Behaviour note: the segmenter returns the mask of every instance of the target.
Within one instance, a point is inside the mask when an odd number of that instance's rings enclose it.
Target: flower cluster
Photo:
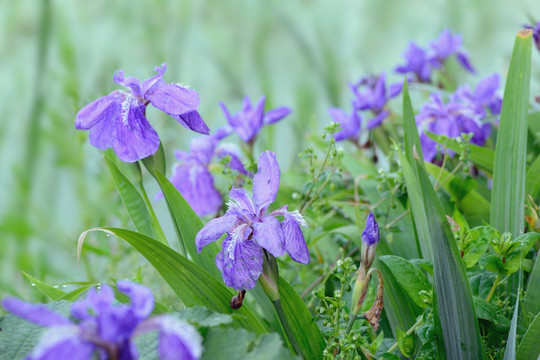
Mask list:
[[[455,54],[458,61],[465,69],[471,72],[475,72],[466,54],[462,49],[462,39],[460,35],[454,35],[447,29],[440,34],[438,38],[430,43],[428,49],[424,49],[413,42],[410,43],[408,49],[404,52],[405,63],[396,67],[396,72],[404,74],[413,74],[415,80],[420,82],[429,83],[431,79],[432,70],[439,69],[443,66],[447,59]]]
[[[5,298],[2,303],[5,309],[20,317],[40,325],[48,327],[37,345],[27,359],[32,360],[63,359],[69,358],[81,360],[93,359],[96,352],[102,358],[129,360],[138,358],[138,352],[134,342],[134,338],[149,331],[157,330],[159,339],[158,350],[161,359],[199,359],[202,353],[201,336],[191,325],[166,315],[161,315],[149,318],[154,306],[154,300],[151,291],[145,287],[129,281],[117,281],[117,289],[128,296],[131,301],[129,305],[114,305],[114,290],[105,284],[98,293],[93,287],[86,299],[73,303],[71,309],[71,316],[76,320],[74,322],[60,314],[49,310],[46,306],[26,303],[16,298]]]
[[[463,133],[473,133],[471,143],[482,146],[491,133],[491,124],[483,121],[488,115],[487,109],[493,115],[498,115],[501,109],[502,99],[497,93],[499,86],[499,77],[496,73],[482,80],[473,92],[469,86],[459,87],[446,104],[438,93],[431,94],[431,101],[423,106],[416,118],[417,125],[419,130],[423,153],[425,160],[431,161],[435,158],[437,151],[437,144],[426,135],[425,131],[454,138],[459,137]]]
[[[225,128],[221,128],[212,135],[195,138],[191,142],[189,152],[178,150],[174,153],[179,162],[175,166],[173,174],[170,178],[171,183],[175,186],[199,217],[214,214],[221,208],[222,204],[221,196],[214,184],[214,180],[209,169],[211,161],[215,157],[220,159],[228,155],[231,159],[227,166],[247,176],[252,175],[245,168],[240,158],[240,155],[236,148],[231,144],[218,145],[219,141],[230,133]],[[159,199],[163,196],[160,192],[155,199]]]
[[[371,117],[367,122],[365,128],[371,130],[381,125],[382,121],[389,116],[390,112],[386,108],[388,101],[399,94],[402,88],[402,84],[398,83],[392,84],[387,90],[386,77],[384,73],[377,76],[368,76],[361,79],[356,83],[350,83],[349,86],[353,94],[353,99],[351,102],[353,110],[350,115],[341,109],[337,108],[331,108],[328,110],[330,115],[334,121],[340,124],[341,129],[335,135],[335,140],[340,141],[348,139],[357,142],[360,134],[362,117],[357,113],[361,111],[370,111]]]
[[[198,252],[209,243],[218,240],[224,233],[228,234],[222,244],[222,249],[216,258],[216,265],[220,270],[226,285],[238,290],[253,289],[263,269],[263,251],[267,251],[274,256],[280,256],[287,252],[293,260],[305,264],[309,263],[310,259],[309,252],[300,227],[307,225],[301,214],[297,211],[290,212],[286,205],[267,214],[267,209],[275,200],[280,185],[280,170],[274,153],[265,150],[261,155],[258,161],[258,172],[254,175],[253,186],[253,202],[248,196],[245,190],[233,188],[229,194],[231,201],[225,215],[212,220],[205,225],[197,235],[195,240]],[[282,222],[277,219],[278,215],[284,218]]]
[[[90,130],[90,144],[102,150],[112,147],[120,159],[125,162],[135,162],[151,155],[157,151],[160,142],[159,137],[146,118],[146,107],[150,103],[158,109],[168,114],[184,126],[199,133],[208,134],[209,130],[197,111],[199,104],[199,97],[196,91],[183,87],[178,84],[168,84],[163,79],[163,75],[166,69],[166,63],[154,69],[158,74],[141,82],[135,77],[125,77],[122,70],[117,71],[113,78],[114,82],[126,87],[128,91],[116,90],[105,96],[96,100],[82,108],[76,116],[75,127],[80,130]]]
[[[252,107],[251,102],[248,96],[245,96],[243,102],[242,110],[232,115],[229,112],[225,104],[221,102],[220,104],[231,129],[235,131],[242,140],[247,143],[253,143],[263,126],[272,124],[284,118],[293,111],[287,107],[280,107],[264,113],[265,100],[264,96],[260,98],[255,107]]]

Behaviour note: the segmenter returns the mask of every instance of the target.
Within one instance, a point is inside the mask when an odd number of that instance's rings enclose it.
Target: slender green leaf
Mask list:
[[[291,327],[291,329],[301,348],[305,359],[322,359],[323,351],[325,347],[325,340],[319,328],[309,310],[295,290],[286,280],[280,277],[279,282],[279,291],[281,299],[281,304]]]
[[[523,309],[522,318],[520,324],[524,326],[528,326],[533,317],[540,312],[540,263],[538,257],[530,274],[525,294],[523,298]]]
[[[196,249],[195,238],[197,234],[204,225],[198,216],[191,207],[174,186],[170,182],[167,178],[158,171],[155,171],[156,178],[161,188],[177,233],[184,245],[193,261],[209,273],[216,279],[220,280],[221,276],[215,264],[215,260],[216,256],[219,251],[219,247],[215,242],[207,245],[199,254]]]
[[[78,298],[81,294],[85,292],[90,288],[97,285],[98,284],[93,284],[89,285],[85,285],[78,288],[68,293],[66,293],[62,296],[55,300],[61,300],[72,301]]]
[[[517,324],[519,308],[519,290],[517,298],[516,296],[516,301],[512,318],[509,334],[507,340],[505,353],[504,360],[512,360],[516,359],[516,342]]]
[[[383,262],[390,270],[399,284],[415,304],[425,309],[428,305],[420,294],[421,291],[430,291],[432,287],[424,273],[417,267],[405,259],[397,256],[389,255],[379,257],[379,261]]]
[[[23,271],[22,273],[31,284],[32,286],[37,288],[40,292],[52,300],[57,300],[66,294],[65,292],[58,288],[43,282],[35,278]]]
[[[403,117],[404,125],[403,123],[404,132],[405,152],[407,160],[412,164],[414,156],[414,151],[416,151],[417,157],[423,160],[423,155],[419,136],[415,119],[414,112],[408,89],[407,81],[405,78],[403,85]]]
[[[540,189],[540,154],[535,160],[528,170],[526,174],[526,183],[525,187],[526,189],[526,193],[530,195],[534,200],[538,196]]]
[[[422,164],[417,159],[416,174],[402,152],[399,152],[400,159],[411,204],[411,209],[415,218],[420,239],[427,239],[432,243],[434,274],[434,282],[437,302],[436,306],[438,311],[446,357],[450,359],[483,359],[484,355],[479,329],[467,276],[458,248],[439,200]]]
[[[469,156],[472,162],[478,166],[490,172],[493,172],[493,167],[495,155],[494,151],[488,148],[471,144],[468,145],[470,152]],[[462,144],[456,139],[447,137],[447,136],[435,134],[428,131],[425,131],[426,135],[433,140],[438,143],[445,146],[445,147],[458,153],[461,152]]]
[[[527,124],[529,100],[532,35],[532,30],[524,30],[519,32],[516,37],[505,88],[495,154],[492,195],[491,202],[491,225],[503,232],[511,232],[515,238],[520,234],[524,223],[525,184]]]
[[[119,170],[111,159],[104,157],[106,163],[124,204],[135,226],[139,232],[151,237],[155,236],[151,216],[144,200],[140,193],[132,183]]]
[[[519,345],[516,356],[516,359],[521,360],[537,360],[540,356],[540,341],[538,340],[540,337],[540,313],[538,313],[524,335]]]
[[[198,265],[189,260],[172,249],[149,237],[129,230],[116,228],[96,228],[87,231],[97,230],[113,234],[130,244],[151,263],[187,307],[198,306],[204,306],[217,312],[227,314],[235,313],[239,315],[235,325],[246,328],[257,333],[268,331],[253,314],[246,303],[238,310],[232,310],[229,305],[230,301],[235,294]],[[79,250],[84,240],[85,232],[79,241]]]

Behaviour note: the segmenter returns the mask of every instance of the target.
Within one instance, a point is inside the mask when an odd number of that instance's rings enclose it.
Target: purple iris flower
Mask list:
[[[168,84],[162,79],[166,68],[166,63],[154,69],[158,74],[142,82],[133,76],[125,77],[122,70],[117,71],[114,75],[113,79],[115,83],[125,86],[127,90],[116,90],[105,96],[96,100],[82,108],[76,116],[75,127],[80,130],[90,130],[90,144],[102,150],[112,147],[120,159],[125,162],[134,162],[154,154],[158,149],[160,140],[156,132],[149,123],[145,114],[147,105],[151,103],[156,108],[170,115],[184,126],[194,131],[205,134],[209,134],[209,129],[198,113],[199,99],[197,92],[176,84]]]
[[[431,81],[431,73],[433,69],[437,69],[442,67],[448,58],[455,54],[459,63],[467,70],[474,73],[475,71],[471,64],[467,55],[462,48],[462,37],[459,35],[453,35],[448,29],[444,29],[437,39],[431,42],[428,51],[412,42],[410,44],[404,55],[406,63],[395,68],[396,72],[405,74],[410,73],[414,74],[417,81],[427,83]]]
[[[2,303],[5,309],[31,322],[48,327],[39,342],[27,358],[29,360],[68,359],[81,360],[92,359],[95,352],[102,358],[125,360],[138,359],[138,352],[132,339],[145,332],[157,329],[159,340],[158,351],[162,359],[199,359],[202,353],[201,336],[191,325],[166,315],[149,318],[154,306],[154,300],[151,291],[145,287],[129,281],[117,281],[117,288],[131,299],[130,305],[114,305],[114,290],[105,284],[99,293],[93,287],[89,292],[87,299],[72,304],[71,313],[76,322],[50,310],[46,306],[26,303],[16,298],[5,298]]]
[[[361,116],[357,114],[354,109],[350,115],[346,113],[346,112],[339,108],[329,108],[328,111],[334,122],[340,123],[340,130],[336,132],[334,136],[336,141],[341,141],[349,139],[355,142],[359,141],[358,140],[359,134],[361,126]]]
[[[385,109],[387,102],[392,98],[398,95],[402,89],[402,84],[400,83],[392,84],[387,92],[385,77],[384,73],[378,76],[370,76],[362,78],[357,84],[349,84],[349,86],[354,95],[354,98],[352,102],[353,106],[356,111],[363,111],[368,110],[372,112],[374,116],[367,122],[367,129],[370,130],[379,126],[385,118],[389,116],[389,111]]]
[[[424,133],[424,130],[437,134],[453,138],[459,137],[463,133],[473,133],[473,137],[470,142],[477,145],[483,145],[490,134],[491,126],[489,123],[482,123],[474,108],[467,104],[459,102],[453,97],[445,104],[438,93],[435,93],[430,96],[431,102],[424,105],[416,117],[417,125],[419,129],[422,150],[424,157],[427,161],[431,161],[435,158],[437,151],[437,144]],[[452,156],[454,152],[448,151]]]
[[[474,73],[475,71],[470,62],[468,57],[462,49],[462,39],[461,35],[453,35],[448,29],[444,29],[437,39],[429,44],[433,51],[434,52],[432,56],[433,60],[432,63],[435,68],[440,68],[449,57],[455,54],[459,63],[468,71]]]
[[[275,123],[291,113],[291,109],[287,107],[281,107],[271,110],[266,113],[264,112],[265,100],[264,96],[260,98],[255,107],[252,107],[251,102],[248,96],[245,96],[243,100],[243,106],[242,111],[231,115],[224,103],[220,102],[220,106],[221,106],[229,124],[242,140],[247,143],[252,143],[263,126]]]
[[[227,155],[231,157],[230,168],[236,170],[248,177],[250,174],[244,167],[240,159],[240,155],[231,145],[218,147],[218,141],[229,134],[226,129],[220,128],[215,134],[196,138],[191,141],[189,153],[177,149],[175,154],[179,162],[175,167],[170,180],[190,205],[197,215],[202,216],[214,214],[218,212],[222,205],[222,198],[215,186],[213,177],[209,169],[210,163],[214,157],[221,158]],[[163,197],[163,195],[161,191],[156,197],[156,201]]]
[[[529,25],[524,25],[524,29],[525,28],[533,30],[533,38],[537,49],[540,51],[540,22],[537,22],[535,26],[534,27]]]
[[[396,72],[404,74],[411,73],[415,75],[417,81],[426,83],[430,82],[431,73],[432,67],[431,59],[426,51],[422,48],[417,45],[413,42],[411,42],[408,48],[403,55],[405,59],[405,64],[400,65],[395,68]]]
[[[495,73],[485,78],[479,83],[473,92],[468,85],[466,85],[457,89],[455,99],[458,101],[464,102],[473,108],[477,115],[483,118],[487,116],[485,108],[489,109],[492,115],[499,115],[502,107],[502,98],[498,93],[500,83],[500,79],[499,75]]]
[[[249,198],[245,190],[233,188],[229,195],[232,200],[225,215],[214,219],[207,223],[197,235],[195,240],[198,252],[205,246],[218,239],[226,232],[227,235],[222,245],[222,251],[216,256],[216,265],[220,270],[226,285],[237,290],[253,289],[263,269],[263,249],[277,257],[287,252],[293,260],[307,265],[310,260],[309,251],[299,226],[308,226],[301,214],[297,211],[290,212],[286,205],[278,209],[266,214],[268,208],[275,200],[280,185],[280,170],[274,153],[265,150],[261,155],[258,161],[258,172],[254,175],[253,186],[253,201]],[[283,217],[282,223],[277,219],[278,215]]]
[[[364,242],[367,246],[371,246],[379,242],[380,237],[379,236],[379,227],[372,212],[370,212],[366,221],[366,225],[364,230],[361,236],[363,244]]]

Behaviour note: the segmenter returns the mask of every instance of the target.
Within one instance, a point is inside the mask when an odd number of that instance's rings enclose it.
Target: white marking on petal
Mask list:
[[[122,124],[126,126],[129,125],[128,122],[129,111],[131,106],[131,104],[133,97],[131,94],[122,91],[122,92],[125,97],[124,101],[122,101],[121,108],[121,110]]]
[[[293,218],[300,226],[307,227],[308,225],[304,218],[302,214],[300,214],[298,210],[294,210],[296,211],[290,212],[287,215]]]

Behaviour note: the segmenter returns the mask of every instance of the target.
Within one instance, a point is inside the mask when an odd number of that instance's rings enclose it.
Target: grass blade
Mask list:
[[[540,356],[540,341],[537,340],[540,338],[540,313],[536,315],[536,316],[532,323],[527,330],[521,341],[516,354],[516,359],[521,360],[537,360]]]
[[[515,237],[521,234],[524,222],[525,184],[527,123],[529,100],[532,35],[532,30],[522,30],[516,36],[503,99],[500,124],[497,138],[495,155],[491,204],[491,225],[501,232],[511,232]]]
[[[534,200],[539,193],[540,189],[540,154],[530,167],[526,174],[526,183],[525,187],[526,189],[526,193],[530,195]]]

